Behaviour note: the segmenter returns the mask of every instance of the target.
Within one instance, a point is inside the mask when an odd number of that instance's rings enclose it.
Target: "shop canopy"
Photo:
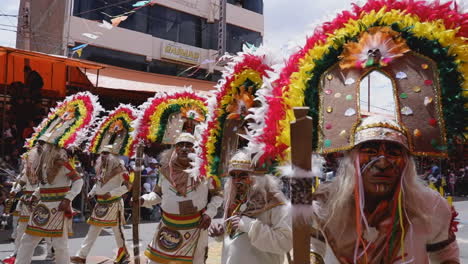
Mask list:
[[[0,47],[0,84],[10,84],[13,82],[24,82],[24,67],[28,65],[42,77],[44,84],[42,89],[45,94],[58,97],[64,97],[66,94],[66,89],[67,85],[76,86],[88,89],[99,94],[104,90],[119,91],[126,93],[134,91],[149,94],[157,92],[175,92],[183,90],[186,87],[190,86],[197,92],[206,94],[213,89],[214,83],[207,81],[180,77],[149,73],[131,70],[84,60],[68,58],[63,56],[47,54],[4,47]]]

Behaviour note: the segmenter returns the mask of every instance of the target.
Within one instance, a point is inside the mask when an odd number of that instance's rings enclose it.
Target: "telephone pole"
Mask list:
[[[219,58],[225,54],[226,50],[226,10],[227,0],[220,0],[219,10],[219,14],[218,35],[218,58]]]

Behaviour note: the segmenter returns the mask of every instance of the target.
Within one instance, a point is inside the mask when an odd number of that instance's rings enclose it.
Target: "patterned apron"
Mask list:
[[[20,201],[18,205],[19,209],[19,222],[28,222],[30,218],[32,211],[30,206],[31,206],[28,202],[28,201],[31,197],[33,193],[33,191],[24,191],[22,197],[21,195]]]
[[[60,188],[40,188],[40,201],[34,209],[25,232],[30,235],[44,237],[62,237],[63,233],[64,224],[68,224],[69,230],[71,230],[71,222],[69,218],[71,215],[71,209],[68,213],[58,210],[58,206],[70,189],[69,187],[62,187]]]
[[[163,212],[162,218],[155,236],[144,253],[146,257],[155,262],[165,264],[184,264],[193,263],[193,259],[200,235],[201,230],[198,228],[203,210],[193,215],[176,215]]]
[[[112,197],[106,200],[102,196],[98,195],[97,198],[97,202],[87,223],[92,225],[105,227],[112,226],[117,226],[119,223],[119,216],[120,218],[120,224],[125,224],[124,213],[124,206],[123,201],[121,197]]]

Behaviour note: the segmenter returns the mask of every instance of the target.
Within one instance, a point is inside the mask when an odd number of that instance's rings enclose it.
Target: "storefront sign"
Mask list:
[[[201,52],[199,49],[178,43],[170,42],[163,42],[162,45],[161,57],[165,59],[173,60],[191,64],[199,64],[201,60]]]

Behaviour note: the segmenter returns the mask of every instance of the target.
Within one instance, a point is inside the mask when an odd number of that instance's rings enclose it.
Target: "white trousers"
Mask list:
[[[18,236],[17,233],[17,226],[19,222],[19,216],[14,215],[12,219],[12,229],[13,229],[12,231],[11,238],[16,240],[17,236]]]
[[[14,243],[15,243],[15,247],[14,254],[17,254],[20,244],[22,238],[26,229],[28,222],[18,222],[16,229],[16,235]]]
[[[207,230],[201,230],[200,235],[195,253],[194,254],[193,264],[203,264],[205,263],[205,259],[207,252],[208,248],[208,234]],[[161,264],[150,260],[149,263],[152,264]],[[243,264],[247,264],[249,263],[245,263]]]
[[[95,242],[101,232],[103,228],[104,227],[94,225],[90,225],[87,235],[84,240],[79,251],[78,250],[77,256],[81,257],[82,258],[86,258]],[[122,227],[121,225],[117,225],[112,227],[112,228],[114,235],[115,240],[118,248],[124,247],[125,245],[123,232],[122,234]]]
[[[22,238],[20,244],[15,264],[30,264],[35,249],[43,237],[30,235],[25,233]],[[70,264],[70,258],[68,250],[68,231],[65,222],[63,230],[63,237],[55,237],[51,238],[52,243],[51,244],[55,251],[55,262],[62,264]]]

